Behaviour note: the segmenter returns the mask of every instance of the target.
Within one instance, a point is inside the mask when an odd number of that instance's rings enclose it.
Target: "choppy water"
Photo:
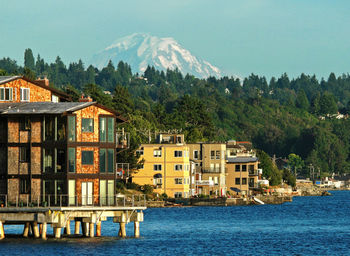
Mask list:
[[[132,238],[122,239],[116,238],[118,226],[110,220],[102,224],[102,238],[75,238],[56,240],[52,238],[46,241],[30,239],[8,238],[0,242],[0,255],[160,255],[350,255],[350,191],[335,191],[331,197],[296,197],[293,202],[280,205],[246,206],[242,207],[201,207],[179,208],[149,209],[145,210],[145,222],[141,223],[141,238],[137,239]],[[9,227],[5,226],[6,234],[15,234],[22,232],[22,227]],[[133,236],[133,226],[131,222],[127,227],[127,234]]]

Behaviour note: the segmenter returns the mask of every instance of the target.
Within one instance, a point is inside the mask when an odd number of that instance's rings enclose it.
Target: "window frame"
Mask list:
[[[94,131],[94,118],[82,118],[81,121],[81,132],[84,133],[93,133]],[[89,126],[87,127],[85,126],[87,123],[88,121]],[[85,128],[89,128],[87,130],[83,129]]]
[[[154,149],[153,152],[153,157],[162,157],[162,149]]]
[[[235,185],[241,185],[240,178],[235,178]]]
[[[183,157],[183,151],[181,150],[175,150],[174,153],[174,157],[178,158],[179,157]]]
[[[175,164],[174,167],[174,171],[183,171],[184,169],[183,170],[183,165],[181,164]]]
[[[162,171],[162,164],[153,164],[153,171]],[[161,169],[158,168],[159,166],[160,168]]]
[[[30,102],[30,88],[20,88],[20,101],[23,102]],[[26,95],[28,99],[24,99],[24,97],[22,97],[26,94],[23,92],[27,92],[28,93]]]
[[[29,147],[25,146],[21,146],[19,149],[19,161],[22,163],[29,163],[30,161],[30,151]]]
[[[183,179],[181,178],[174,178],[175,185],[183,185]]]
[[[84,165],[94,165],[94,150],[81,150],[81,164]],[[91,163],[90,160],[87,164],[87,162],[83,162],[83,160],[87,160],[86,155],[87,153],[92,154]],[[82,156],[85,154],[85,157]]]
[[[11,87],[0,87],[0,101],[13,101],[13,88]],[[9,96],[7,100],[6,98],[6,90],[10,91],[8,92],[8,96]],[[3,100],[2,98],[3,95]]]

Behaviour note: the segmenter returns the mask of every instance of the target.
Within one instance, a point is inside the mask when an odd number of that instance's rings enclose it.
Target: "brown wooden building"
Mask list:
[[[5,195],[9,202],[16,203],[34,202],[67,205],[113,204],[115,192],[116,167],[116,124],[125,121],[118,113],[94,102],[62,102],[71,99],[67,95],[40,83],[31,81],[21,77],[0,77],[0,202]]]

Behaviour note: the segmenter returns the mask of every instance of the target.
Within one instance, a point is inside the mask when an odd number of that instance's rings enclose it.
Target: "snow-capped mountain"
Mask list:
[[[211,76],[221,77],[223,74],[219,69],[208,62],[193,55],[172,38],[161,38],[142,33],[137,33],[119,39],[102,51],[94,55],[90,62],[93,65],[100,69],[106,66],[110,59],[115,66],[122,60],[130,65],[133,72],[143,73],[146,69],[148,65],[154,67],[159,70],[174,69],[176,68],[184,74],[188,73],[200,78],[204,78]]]

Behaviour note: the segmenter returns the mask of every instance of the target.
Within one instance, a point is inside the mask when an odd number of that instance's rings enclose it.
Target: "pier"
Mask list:
[[[15,201],[8,201],[6,195],[0,195],[0,240],[6,237],[4,225],[23,225],[23,230],[22,237],[28,237],[30,233],[36,238],[47,239],[47,226],[50,225],[53,229],[53,238],[61,238],[62,234],[69,235],[81,235],[84,237],[100,237],[102,234],[102,222],[107,220],[108,217],[113,218],[113,222],[116,223],[116,236],[123,238],[127,236],[126,231],[126,224],[134,221],[134,237],[138,238],[140,235],[140,222],[143,222],[144,217],[143,212],[146,208],[146,201],[145,196],[129,196],[129,197],[117,195],[106,198],[101,198],[98,196],[89,198],[70,198],[66,195],[46,196],[44,201],[40,197],[35,200],[27,196],[27,200],[20,201],[17,196]],[[71,222],[75,223],[74,234],[70,227]]]

